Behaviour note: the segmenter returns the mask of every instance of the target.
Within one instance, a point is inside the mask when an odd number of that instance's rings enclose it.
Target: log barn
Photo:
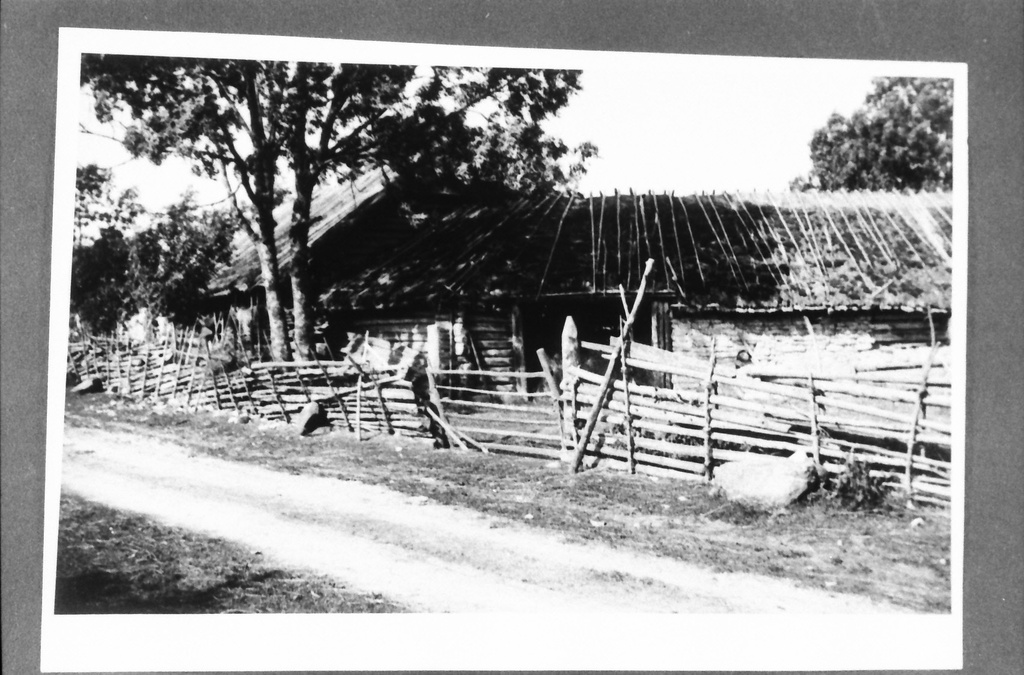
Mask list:
[[[714,337],[723,362],[783,365],[809,358],[847,361],[948,342],[947,327],[951,309],[952,199],[948,193],[804,192],[681,195],[625,192],[593,196],[557,193],[521,196],[494,190],[421,192],[374,174],[350,184],[326,186],[315,197],[310,246],[327,338],[340,342],[346,333],[366,334],[424,350],[438,367],[495,370],[537,370],[536,348],[557,354],[565,317],[573,316],[581,339],[602,343],[618,332],[621,309],[620,285],[630,301],[647,258],[654,259],[654,272],[644,308],[633,330],[636,341],[704,357]],[[221,292],[259,298],[259,266],[251,243],[239,238],[231,266],[217,280]],[[282,267],[287,270],[286,232],[281,228]],[[283,204],[279,222],[286,222],[291,205]]]

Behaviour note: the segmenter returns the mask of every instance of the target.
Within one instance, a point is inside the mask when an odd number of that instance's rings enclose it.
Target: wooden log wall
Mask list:
[[[746,459],[753,453],[787,456],[797,452],[810,453],[824,470],[838,474],[851,459],[863,462],[892,489],[903,488],[917,500],[947,502],[951,496],[951,463],[950,384],[947,377],[935,374],[937,347],[926,358],[897,364],[890,360],[881,367],[902,366],[901,371],[876,370],[876,374],[913,372],[917,375],[893,381],[866,383],[848,369],[816,373],[809,367],[751,375],[727,365],[719,365],[634,343],[625,362],[630,371],[645,370],[673,376],[674,387],[644,386],[618,379],[600,411],[591,457],[628,470],[631,448],[637,470],[653,469],[675,471],[694,477],[704,475],[708,457],[715,464]],[[562,394],[569,428],[592,413],[603,377],[570,365],[565,369],[575,388]],[[615,346],[582,342],[583,347],[610,358]]]

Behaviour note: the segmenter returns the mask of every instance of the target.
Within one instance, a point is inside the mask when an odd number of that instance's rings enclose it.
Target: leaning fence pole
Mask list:
[[[176,350],[177,362],[174,383],[170,397],[172,400],[175,397],[180,381],[183,362],[191,353],[192,349],[192,340],[194,332],[194,326],[187,331],[183,328],[183,338],[182,342],[183,346],[187,346],[187,350],[183,352],[179,355]]]
[[[133,396],[132,369],[134,357],[132,345],[130,336],[128,335],[126,345],[127,360],[126,375],[126,386],[127,392],[124,392],[129,396]]]
[[[347,427],[349,431],[353,430],[352,425],[349,419],[348,412],[342,397],[338,393],[333,386],[328,372],[317,356],[315,346],[312,352],[312,356],[325,378],[326,383],[334,398],[338,403]]]
[[[820,442],[820,432],[818,418],[818,411],[817,394],[813,374],[809,374],[808,379],[810,391],[810,412],[812,455],[815,466],[820,469],[821,465]]]
[[[715,394],[716,386],[714,379],[717,359],[715,338],[713,336],[711,344],[708,373],[705,381],[704,394],[704,426],[703,430],[704,438],[704,477],[710,481],[713,476],[713,466],[714,458],[712,436],[712,400]]]
[[[218,410],[223,408],[216,375],[208,340],[204,344],[207,355],[207,359],[206,370],[204,370],[204,376],[207,369],[212,376],[215,399]]]
[[[78,368],[74,354],[71,348],[71,345],[69,341],[68,350],[68,359],[76,376],[77,376],[80,382],[84,382],[85,378],[81,374]]]
[[[623,327],[621,334],[622,356],[620,362],[620,369],[623,382],[624,406],[624,421],[625,425],[629,473],[636,474],[636,444],[634,436],[633,421],[630,394],[628,361],[630,357],[630,347],[632,339],[632,330]],[[620,296],[624,310],[628,313],[628,306],[624,289],[620,284],[619,288]]]
[[[193,387],[200,354],[199,353],[199,341],[196,345],[195,353],[191,361],[191,365],[185,405],[186,410],[190,409]]]
[[[904,486],[909,496],[913,495],[912,481],[913,459],[913,452],[917,442],[917,436],[918,424],[927,394],[928,378],[938,350],[938,345],[934,344],[931,349],[927,360],[923,367],[921,381],[916,392],[917,401],[913,409],[907,436],[907,448],[905,469]]]
[[[589,440],[595,429],[606,398],[610,389],[614,373],[619,364],[622,354],[623,341],[621,339],[612,352],[606,372],[582,435],[577,445],[574,459],[572,465],[572,472],[576,474],[580,470]],[[632,327],[644,296],[648,279],[653,268],[654,259],[648,258],[631,311],[628,315],[623,326],[624,334]]]
[[[287,411],[279,394],[276,384],[276,380],[274,376],[272,368],[267,368],[266,371],[268,375],[272,392],[286,422],[290,425],[291,421],[290,416]]]
[[[155,378],[156,380],[154,388],[154,397],[159,401],[161,387],[163,382],[163,377],[166,365],[166,352],[167,344],[169,340],[169,336],[165,335],[162,343],[161,344],[161,351],[159,353],[160,366]]]
[[[363,374],[360,372],[357,379],[356,398],[356,427],[357,441],[362,441],[362,396],[361,396],[363,385]]]
[[[554,409],[559,428],[559,437],[562,451],[567,451],[566,435],[562,409],[561,394],[558,384],[555,378],[550,358],[542,347],[536,351],[551,396]]]

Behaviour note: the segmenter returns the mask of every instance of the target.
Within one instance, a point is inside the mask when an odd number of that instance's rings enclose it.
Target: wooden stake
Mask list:
[[[913,496],[912,478],[913,462],[913,451],[918,439],[918,424],[924,405],[924,400],[927,395],[928,378],[938,347],[937,343],[932,348],[928,359],[923,367],[921,382],[917,390],[918,403],[913,409],[907,437],[907,449],[904,482],[904,486],[909,496]]]
[[[209,341],[205,341],[204,344],[206,351],[208,360],[207,361],[206,367],[211,373],[213,381],[213,386],[217,408],[220,410],[223,408],[219,392],[216,374],[213,364],[211,352],[209,345]]]
[[[820,434],[818,420],[818,405],[816,397],[816,389],[813,375],[809,375],[808,380],[811,397],[810,406],[810,412],[812,453],[813,459],[816,467],[821,468],[820,443]]]
[[[163,379],[163,375],[166,367],[166,353],[167,343],[169,340],[169,336],[165,336],[161,345],[160,367],[156,375],[156,381],[154,389],[154,397],[159,400],[161,387]]]
[[[704,476],[709,482],[713,476],[713,465],[712,422],[712,398],[716,392],[715,376],[716,358],[716,341],[713,336],[711,345],[708,374],[706,378],[704,392],[704,408],[705,412],[704,427]]]
[[[541,348],[536,351],[551,396],[554,410],[559,427],[559,433],[561,448],[563,452],[568,452],[569,448],[566,442],[565,426],[563,416],[561,394],[558,384],[555,378],[552,365],[549,357],[544,349]]]
[[[557,246],[565,219],[575,199],[575,195],[570,195],[569,200],[558,223],[552,245],[546,265],[539,284],[535,299],[540,297],[542,291],[553,260],[555,251]]]
[[[272,369],[267,369],[267,371],[271,385],[272,392],[285,419],[286,423],[291,424],[290,416],[284,406],[276,385],[276,380]]]
[[[578,443],[572,467],[574,473],[579,472],[587,446],[596,426],[605,399],[611,386],[612,379],[622,354],[622,341],[620,341],[613,352],[596,402],[589,417],[582,436]],[[653,268],[654,260],[648,258],[639,286],[633,306],[623,326],[624,331],[628,331],[632,326],[641,305],[649,277]]]
[[[194,337],[194,326],[188,331],[188,337],[183,338],[183,344],[187,345],[187,351],[182,355],[187,358],[192,350],[192,341]],[[176,393],[180,379],[180,375],[183,363],[183,359],[179,358],[175,375],[175,379],[174,386],[172,390],[171,397],[173,399]],[[183,331],[183,337],[185,334],[184,329]]]
[[[147,340],[145,344],[145,353],[141,387],[140,394],[140,398],[145,398],[148,371],[151,352],[150,344]]]
[[[631,341],[631,330],[622,330],[622,358],[620,362],[620,369],[622,377],[625,409],[624,414],[629,473],[635,474],[636,463],[635,452],[636,448],[634,436],[633,422],[630,397],[629,370],[625,360],[629,358],[629,349]],[[620,285],[620,291],[623,302],[625,303],[625,295],[624,290]]]
[[[328,386],[333,396],[339,405],[342,412],[345,423],[349,431],[353,431],[352,425],[348,415],[347,408],[342,398],[334,388],[327,370],[320,362],[316,354],[314,348],[313,353],[313,357],[324,376]]]
[[[361,410],[363,375],[360,373],[357,380],[356,401],[356,411],[355,415],[356,419],[356,425],[357,441],[362,441],[362,414]]]
[[[512,339],[511,343],[512,353],[512,370],[519,372],[525,372],[526,370],[523,326],[523,322],[521,310],[519,304],[514,304],[511,311],[511,327]],[[526,378],[519,378],[514,383],[516,391],[525,393],[528,390]]]

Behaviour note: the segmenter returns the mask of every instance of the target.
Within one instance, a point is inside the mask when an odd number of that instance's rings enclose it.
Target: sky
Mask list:
[[[582,70],[582,89],[559,115],[545,124],[548,132],[563,139],[571,146],[590,140],[600,150],[578,187],[583,194],[621,190],[690,193],[720,191],[782,190],[793,178],[810,171],[809,144],[812,135],[834,111],[847,116],[864,101],[874,76],[889,74],[872,68],[871,63],[723,58],[695,65],[675,61],[660,68],[617,67],[605,64]],[[171,157],[160,166],[132,159],[115,141],[81,132],[78,137],[78,161],[113,168],[116,188],[136,187],[143,205],[152,212],[164,210],[191,187],[201,205],[223,200],[227,193],[223,183],[194,176],[187,161]],[[117,133],[97,126],[83,95],[79,120],[99,133]]]

